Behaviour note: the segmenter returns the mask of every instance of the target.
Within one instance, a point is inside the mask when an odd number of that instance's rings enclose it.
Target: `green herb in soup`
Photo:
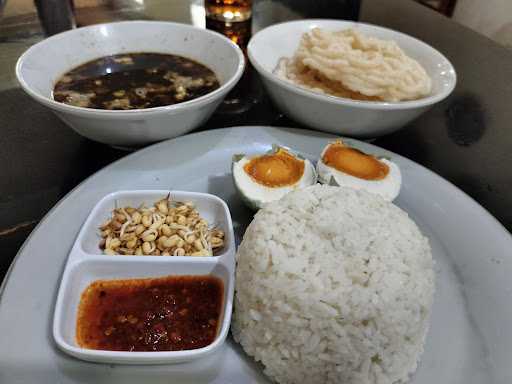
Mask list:
[[[115,110],[142,109],[170,105],[186,101],[199,97],[219,88],[219,82],[214,72],[207,67],[195,61],[178,55],[151,53],[129,53],[100,58],[81,65],[63,75],[56,84],[52,95],[56,101],[75,106],[89,108]]]

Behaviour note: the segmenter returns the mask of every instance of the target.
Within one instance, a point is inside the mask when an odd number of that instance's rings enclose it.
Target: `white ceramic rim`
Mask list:
[[[255,67],[259,74],[278,85],[298,94],[332,104],[343,106],[349,106],[364,109],[391,110],[396,110],[411,109],[433,105],[447,97],[454,89],[457,83],[457,75],[454,67],[450,61],[440,52],[431,46],[420,40],[407,34],[384,27],[368,23],[352,21],[332,19],[305,19],[274,24],[259,31],[250,39],[247,49],[249,61]],[[318,23],[327,22],[334,22],[351,23],[354,25],[363,25],[400,35],[406,38],[411,39],[417,44],[441,56],[449,65],[454,77],[452,86],[436,94],[416,100],[397,102],[367,101],[362,101],[347,99],[320,93],[295,85],[280,78],[276,75],[259,64],[258,60],[253,54],[252,49],[253,43],[260,33],[267,32],[272,29],[278,29],[287,24],[304,24],[317,22]]]
[[[197,107],[207,104],[219,96],[227,89],[238,82],[244,71],[245,65],[245,58],[243,52],[236,44],[226,37],[215,31],[195,27],[191,25],[173,22],[161,21],[153,21],[135,20],[133,21],[124,21],[109,23],[96,24],[65,31],[45,39],[35,44],[26,50],[18,59],[15,67],[15,71],[17,79],[24,91],[41,103],[53,109],[63,112],[78,114],[85,114],[105,117],[130,118],[135,114],[139,115],[148,115],[157,114],[161,112],[170,112],[184,109],[188,107]],[[80,107],[68,105],[40,95],[36,92],[32,90],[23,77],[21,72],[21,68],[27,56],[31,55],[35,47],[65,39],[66,35],[75,33],[79,30],[82,31],[95,29],[104,26],[120,25],[121,24],[129,24],[141,26],[148,24],[160,24],[180,28],[197,30],[214,37],[225,41],[233,48],[238,58],[238,66],[234,75],[217,89],[200,97],[180,103],[165,106],[143,109],[121,110],[108,110]]]

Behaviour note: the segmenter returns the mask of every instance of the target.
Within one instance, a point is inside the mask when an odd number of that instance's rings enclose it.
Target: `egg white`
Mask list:
[[[317,163],[317,168],[318,178],[321,183],[329,184],[332,178],[334,178],[335,183],[341,186],[351,187],[357,189],[363,189],[367,191],[381,196],[388,201],[393,201],[399,194],[402,182],[401,172],[398,166],[393,162],[386,159],[378,159],[389,167],[389,172],[384,179],[378,180],[367,180],[353,176],[326,165],[322,160],[324,153],[328,146],[326,146],[323,151]]]
[[[317,179],[315,168],[309,160],[304,159],[304,172],[302,176],[295,184],[281,187],[268,187],[256,182],[245,172],[244,167],[247,163],[249,163],[252,157],[243,156],[243,158],[233,164],[233,174],[235,185],[238,190],[246,199],[250,201],[258,207],[260,207],[264,204],[273,201],[278,200],[286,194],[291,191],[309,186],[315,184]]]

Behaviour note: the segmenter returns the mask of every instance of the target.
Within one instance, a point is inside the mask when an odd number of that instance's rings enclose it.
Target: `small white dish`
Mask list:
[[[178,23],[147,21],[125,21],[113,23],[93,25],[64,32],[46,39],[29,48],[19,59],[16,66],[16,75],[21,86],[30,96],[53,111],[65,122],[78,133],[93,140],[117,146],[138,146],[182,135],[197,127],[208,119],[227,94],[235,85],[243,73],[245,62],[243,54],[239,47],[227,38],[216,32]],[[198,98],[178,104],[147,109],[121,110],[104,110],[71,106],[53,100],[52,93],[56,81],[65,73],[79,65],[98,58],[110,55],[134,52],[150,52],[176,54],[198,61],[214,71],[221,85],[218,89]]]
[[[98,227],[109,215],[114,206],[137,206],[143,203],[149,205],[167,195],[169,191],[161,190],[152,191],[121,191],[107,195],[95,206],[82,228],[69,255],[62,278],[54,314],[53,333],[54,340],[60,349],[69,354],[83,360],[107,363],[136,364],[150,364],[177,363],[193,360],[214,352],[223,344],[228,334],[231,318],[234,287],[235,247],[232,223],[228,207],[219,197],[201,193],[170,191],[172,197],[175,201],[190,201],[194,202],[202,217],[225,231],[225,247],[219,255],[211,257],[133,256],[113,255],[102,255],[98,245],[100,239]],[[149,278],[181,275],[210,275],[221,279],[224,287],[223,298],[223,308],[216,339],[206,347],[181,351],[135,352],[96,350],[79,347],[76,341],[76,332],[77,314],[82,292],[94,281],[102,280]]]
[[[162,190],[130,190],[128,191],[119,191],[106,196],[98,202],[83,225],[83,229],[77,239],[77,246],[80,246],[80,252],[92,255],[101,255],[102,251],[99,247],[100,236],[99,235],[98,226],[111,218],[111,213],[114,208],[129,206],[136,207],[143,205],[149,207],[155,202],[165,197],[169,194],[172,201],[189,201],[193,202],[203,218],[211,225],[217,226],[225,231],[225,246],[217,257],[235,252],[233,235],[232,234],[232,225],[228,207],[223,200],[214,195],[204,193]],[[176,257],[173,256],[173,260],[180,258],[184,258],[184,260],[190,260],[190,256]],[[192,259],[202,259],[202,257],[195,257]],[[162,257],[155,256],[158,260]],[[141,256],[145,259],[149,256]],[[212,257],[204,257],[209,260]],[[130,256],[131,259],[137,256]]]
[[[253,36],[248,45],[248,58],[260,75],[264,85],[277,107],[294,120],[313,128],[341,135],[365,138],[377,137],[399,129],[449,95],[456,85],[456,72],[450,62],[438,51],[421,41],[399,32],[373,25],[349,21],[313,19],[281,23],[271,26],[260,31]],[[392,103],[388,102],[375,102],[346,99],[319,93],[300,87],[278,77],[273,72],[282,57],[292,57],[299,44],[302,35],[314,28],[321,28],[329,30],[356,29],[370,36],[388,40],[395,40],[406,53],[421,63],[431,78],[433,87],[431,96],[416,100]]]

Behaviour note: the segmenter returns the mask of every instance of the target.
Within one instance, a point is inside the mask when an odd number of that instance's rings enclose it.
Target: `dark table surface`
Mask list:
[[[377,24],[401,31],[425,41],[446,55],[456,68],[458,76],[458,84],[452,95],[399,132],[377,139],[374,143],[412,159],[448,179],[471,196],[494,215],[508,230],[512,231],[512,174],[506,165],[511,162],[512,134],[509,128],[512,117],[512,81],[512,52],[499,46],[490,40],[410,0],[362,0],[359,9],[358,1],[268,1],[255,1],[252,25],[253,31],[274,23],[292,19],[318,17],[341,18],[355,17],[362,21]],[[49,111],[32,100],[13,82],[13,64],[22,50],[44,37],[36,34],[28,36],[0,39],[0,120],[0,159],[3,169],[0,179],[0,279],[5,273],[23,242],[41,219],[57,201],[84,179],[106,165],[129,153],[81,138]],[[270,104],[256,76],[251,75],[241,92],[242,97],[249,95],[255,101],[249,110],[242,113],[218,113],[199,130],[238,125],[301,126],[282,115]],[[125,18],[155,18],[156,10],[138,8],[134,10],[102,11],[101,20],[117,20]],[[144,3],[164,8],[184,9],[190,6],[188,1],[161,2],[148,0]],[[160,12],[160,19],[188,21],[189,12]]]

